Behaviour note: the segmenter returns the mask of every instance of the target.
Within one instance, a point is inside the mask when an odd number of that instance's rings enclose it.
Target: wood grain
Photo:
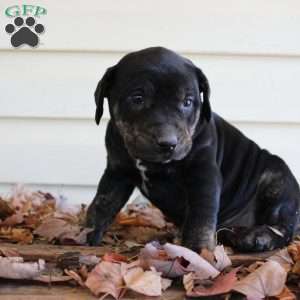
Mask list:
[[[90,300],[99,299],[99,297],[94,297],[89,291],[84,289],[80,287],[64,286],[54,286],[48,287],[44,285],[30,284],[23,282],[0,282],[0,300],[68,300]],[[155,296],[155,300],[180,300],[184,299],[184,290],[176,287],[172,287],[163,293],[162,297],[156,297]],[[128,291],[122,299],[125,300],[133,299],[140,300],[145,300],[154,299],[154,298],[145,296]],[[111,300],[111,297],[107,297],[106,300]]]
[[[100,247],[78,246],[45,245],[43,244],[24,245],[4,243],[0,245],[0,252],[8,252],[12,250],[16,251],[23,257],[25,261],[32,261],[36,260],[40,258],[45,260],[48,262],[56,262],[58,256],[68,252],[79,252],[83,255],[91,255],[102,256],[106,252],[111,251],[111,248],[107,247]],[[245,254],[238,254],[228,255],[231,259],[234,266],[243,264],[244,265],[248,265],[252,263],[252,262],[264,260],[276,252],[277,251],[268,251],[268,252]]]

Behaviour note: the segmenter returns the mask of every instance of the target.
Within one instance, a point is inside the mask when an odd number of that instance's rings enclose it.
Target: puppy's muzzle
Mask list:
[[[159,137],[157,139],[157,143],[159,148],[162,153],[167,154],[171,154],[174,152],[178,142],[177,136],[173,134],[174,135],[170,135]]]
[[[166,155],[169,154],[169,155],[173,154],[178,143],[178,139],[176,130],[173,126],[163,125],[165,126],[160,126],[156,128],[155,127],[156,131],[154,134],[155,140],[159,150],[161,153]]]

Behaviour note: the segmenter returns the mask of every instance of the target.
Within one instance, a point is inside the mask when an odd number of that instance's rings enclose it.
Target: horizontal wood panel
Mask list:
[[[300,134],[299,93],[300,59],[300,2],[296,0],[252,0],[242,1],[192,0],[185,3],[176,0],[154,1],[140,0],[124,1],[91,0],[87,2],[78,1],[39,0],[38,5],[47,8],[47,15],[36,19],[46,27],[45,33],[40,36],[40,46],[34,49],[26,46],[16,49],[11,48],[7,32],[0,30],[0,137],[0,192],[7,192],[12,183],[21,182],[64,194],[77,203],[90,201],[95,193],[96,186],[105,166],[104,132],[109,116],[106,106],[103,120],[99,128],[93,123],[95,105],[93,95],[96,85],[107,67],[114,65],[127,52],[150,46],[161,45],[175,50],[189,57],[207,74],[212,88],[211,102],[213,110],[234,123],[262,146],[282,156],[300,180],[300,161],[296,142]],[[4,10],[9,6],[23,3],[4,0],[0,2],[0,28],[14,20],[4,15]]]
[[[100,54],[96,53],[43,52],[0,52],[1,70],[0,77],[1,101],[0,117],[74,118],[93,119],[95,106],[93,96],[96,85],[106,68],[115,64],[123,54],[104,53]],[[188,55],[196,64],[204,70],[210,80],[212,91],[211,101],[213,109],[221,115],[232,121],[279,122],[300,123],[299,98],[300,58],[231,56],[203,55]],[[107,110],[104,116],[108,117]]]
[[[45,33],[40,36],[41,44],[37,51],[48,50],[52,49],[98,51],[128,51],[154,45],[161,45],[185,52],[220,53],[238,53],[276,54],[300,55],[300,2],[295,0],[268,0],[264,1],[258,0],[245,1],[231,0],[225,1],[209,0],[192,0],[186,3],[174,0],[157,1],[139,0],[126,1],[120,0],[94,0],[83,2],[79,0],[67,1],[52,0],[54,1],[40,0],[37,5],[44,6],[47,10],[47,15],[39,18],[39,22],[45,25],[46,29]],[[3,16],[0,20],[0,27],[2,28],[13,19],[4,16],[4,10],[15,3],[5,0],[0,2],[0,10]],[[1,29],[0,34],[0,48],[5,49],[11,48],[8,35]],[[24,47],[21,51],[28,49]]]
[[[0,183],[14,183],[19,182],[23,183],[46,184],[61,186],[66,185],[95,186],[103,172],[106,162],[106,152],[104,146],[104,133],[107,122],[102,122],[99,128],[90,121],[80,120],[28,120],[0,119],[0,167]],[[300,166],[299,153],[296,137],[300,137],[300,125],[237,123],[238,127],[261,146],[283,157],[300,180]]]
[[[32,183],[82,185],[96,185],[106,164],[106,154],[104,146],[104,135],[106,126],[106,122],[102,122],[99,128],[91,121],[58,121],[60,120],[49,121],[39,120],[41,121],[21,120],[16,119],[14,120],[0,120],[0,136],[4,137],[0,143],[0,164],[1,168],[0,175],[0,182],[14,183],[12,182]]]

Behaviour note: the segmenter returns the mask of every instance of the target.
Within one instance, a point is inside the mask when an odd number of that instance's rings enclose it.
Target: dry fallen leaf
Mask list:
[[[117,263],[107,262],[103,261],[98,264],[89,274],[85,284],[92,292],[94,295],[99,296],[102,294],[108,294],[116,299],[120,298],[124,291],[124,284],[123,277],[121,273],[121,265]]]
[[[3,220],[4,221],[0,222],[0,226],[14,226],[20,224],[24,222],[24,215],[22,213],[18,212],[17,212]]]
[[[300,261],[297,261],[293,266],[291,272],[292,270],[293,275],[294,274],[300,275]]]
[[[300,241],[294,241],[293,243],[289,245],[287,249],[294,262],[298,261],[299,259],[300,261]]]
[[[161,278],[162,290],[163,291],[164,291],[169,288],[172,284],[172,280],[167,278]]]
[[[185,275],[184,282],[187,289],[187,295],[193,296],[212,295],[228,292],[236,278],[234,270],[226,275],[219,275],[222,270],[232,264],[222,246],[218,246],[213,253],[207,252],[205,256],[210,261],[208,262],[197,253],[183,247],[164,242],[173,240],[176,233],[173,225],[167,222],[160,210],[151,205],[143,203],[132,203],[117,218],[117,224],[106,233],[105,237],[110,243],[119,247],[113,249],[121,249],[124,245],[128,248],[140,247],[142,243],[158,239],[163,245],[156,243],[147,244],[142,250],[138,260],[134,260],[129,264],[126,257],[116,253],[109,253],[105,254],[102,262],[97,256],[78,256],[81,260],[76,268],[65,270],[66,275],[55,274],[47,275],[39,273],[31,279],[46,282],[61,282],[73,279],[83,286],[90,288],[94,294],[105,298],[108,294],[119,300],[127,288],[146,295],[160,295],[165,288],[171,284],[170,279],[162,278],[161,275],[171,278]],[[66,203],[62,201],[62,197],[54,198],[50,193],[36,192],[31,192],[27,188],[19,186],[13,191],[12,195],[4,200],[0,198],[0,241],[31,243],[33,239],[32,231],[36,229],[35,233],[46,238],[50,242],[55,241],[65,244],[84,244],[86,240],[86,234],[92,230],[81,227],[86,213],[85,207],[74,209],[67,209]],[[286,288],[279,294],[280,287],[284,286],[287,271],[291,268],[297,279],[300,272],[300,242],[295,242],[287,248],[278,252],[267,260],[269,261],[261,266],[261,261],[241,270],[252,273],[235,284],[235,290],[244,291],[249,297],[256,298],[277,293],[276,300],[291,300],[294,295]],[[19,258],[10,258],[9,264],[20,267],[20,273],[12,275],[8,272],[5,276],[22,276],[28,266],[30,272],[37,271],[39,263],[25,263]],[[2,251],[0,246],[0,254],[7,256],[19,255],[16,251]],[[7,270],[0,265],[0,274]],[[276,265],[276,269],[268,269],[270,265]],[[97,264],[95,268],[89,273],[90,268]]]
[[[25,244],[31,244],[33,240],[33,235],[32,235],[30,230],[22,228],[2,227],[0,227],[0,240],[3,240],[9,242],[15,242]]]
[[[146,226],[148,226],[160,229],[164,228],[168,225],[163,214],[159,209],[152,205],[147,203],[131,203],[126,206],[126,210],[118,214],[116,220],[118,224],[123,225]]]
[[[168,243],[162,246],[156,243],[148,243],[140,253],[140,260],[142,266],[153,266],[158,272],[162,272],[163,275],[172,278],[176,277],[181,276],[189,272],[196,272],[202,279],[213,278],[219,275],[219,271],[215,268],[208,262],[195,252],[191,250],[181,246],[175,245]]]
[[[270,260],[278,262],[288,273],[290,271],[292,264],[293,266],[293,261],[287,249],[288,248],[283,248],[285,249],[280,250],[273,255],[271,256],[267,259],[268,261]]]
[[[24,263],[24,262],[23,258],[19,257],[0,257],[0,277],[2,278],[13,279],[33,279],[36,277],[38,277],[45,268],[45,261],[40,259],[38,262],[30,263]]]
[[[296,295],[293,293],[285,286],[285,287],[282,292],[278,295],[274,297],[274,300],[297,300]]]
[[[258,268],[262,266],[265,262],[259,261],[257,261],[253,263],[247,267],[246,267],[242,270],[245,271],[246,276],[258,269]],[[241,276],[244,277],[245,277],[245,276]]]
[[[178,258],[170,260],[164,250],[157,248],[161,245],[158,246],[157,243],[147,243],[143,249],[141,249],[139,257],[140,263],[143,268],[147,268],[154,267],[157,271],[162,273],[164,277],[173,278],[180,277],[188,272],[182,264],[182,259]]]
[[[38,235],[45,238],[50,242],[54,240],[55,239],[60,237],[62,233],[68,232],[73,228],[65,221],[60,219],[52,218],[47,218],[34,232],[34,234]]]
[[[232,289],[237,280],[236,274],[239,268],[235,268],[226,274],[221,274],[215,278],[211,285],[210,284],[207,288],[194,272],[183,276],[183,283],[186,290],[186,295],[190,297],[211,296],[229,293]]]
[[[193,272],[197,273],[197,274],[200,280],[201,279],[214,278],[220,274],[221,273],[208,262],[195,252],[189,249],[182,246],[166,243],[166,244],[162,246],[168,256],[169,257],[174,259],[178,257],[182,257],[189,263],[185,269],[189,272]]]
[[[121,228],[114,229],[112,233],[111,231],[112,236],[118,236],[118,240],[125,241],[133,241],[140,244],[143,244],[156,240],[163,242],[167,241],[172,240],[172,239],[174,235],[174,231],[168,229],[164,229],[160,230],[156,228],[151,227],[139,226],[121,226]]]
[[[51,210],[55,210],[55,198],[49,193],[44,193],[40,191],[34,192],[31,191],[25,187],[21,185],[16,185],[13,189],[11,196],[7,198],[9,205],[19,212],[28,215],[36,211],[45,210],[45,208],[48,212],[51,206]]]
[[[113,262],[118,263],[123,262],[127,262],[128,260],[129,259],[125,256],[117,253],[112,252],[110,253],[105,253],[103,257],[102,258],[103,261]]]
[[[182,264],[180,259],[170,260],[161,260],[148,258],[140,258],[142,268],[148,268],[153,267],[163,274],[163,276],[170,278],[174,278],[179,277],[187,273],[188,272],[184,266]]]
[[[215,258],[213,263],[212,264],[217,270],[222,271],[226,268],[232,265],[231,261],[225,250],[224,246],[222,245],[218,245],[213,252],[214,258]]]
[[[249,298],[258,299],[263,299],[267,296],[275,296],[281,293],[285,285],[287,274],[285,270],[278,262],[270,260],[265,263],[260,267],[252,273],[244,278],[240,281],[236,283],[233,289],[245,295]]]
[[[10,207],[9,203],[0,197],[0,220],[4,220],[8,217],[14,214],[15,213],[14,209]]]
[[[60,219],[51,217],[43,221],[43,222],[34,232],[34,234],[38,235],[45,238],[50,242],[54,240],[58,241],[62,244],[76,244],[81,245],[86,243],[87,238],[87,234],[92,231],[92,229],[84,228],[74,225],[69,224],[67,221]]]
[[[144,271],[141,267],[135,267],[126,271],[123,277],[127,288],[128,288],[138,293],[149,296],[160,296],[162,293],[162,282],[161,273],[157,272],[153,267],[153,269]]]
[[[81,278],[82,278],[85,282],[87,278],[89,273],[88,268],[88,266],[84,265],[82,265],[78,271],[78,276],[79,274]]]
[[[64,270],[65,273],[79,284],[80,286],[85,287],[85,284],[83,280],[79,274],[73,270]]]

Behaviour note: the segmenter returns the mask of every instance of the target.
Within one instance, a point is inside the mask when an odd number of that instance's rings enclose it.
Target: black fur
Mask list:
[[[101,240],[103,233],[126,202],[135,186],[158,207],[162,210],[165,215],[177,225],[182,227],[182,244],[198,252],[203,248],[213,249],[215,245],[215,236],[218,231],[218,238],[244,251],[259,251],[268,250],[284,246],[292,239],[298,220],[300,196],[299,187],[293,175],[282,159],[264,150],[219,116],[211,111],[209,99],[210,92],[209,83],[203,72],[188,60],[167,49],[157,47],[146,49],[126,55],[116,66],[109,68],[98,85],[95,96],[97,106],[95,120],[99,124],[103,110],[103,99],[107,97],[111,116],[106,135],[107,159],[107,167],[100,181],[96,195],[88,210],[87,225],[95,228],[94,234],[90,236],[90,244],[97,245]]]

